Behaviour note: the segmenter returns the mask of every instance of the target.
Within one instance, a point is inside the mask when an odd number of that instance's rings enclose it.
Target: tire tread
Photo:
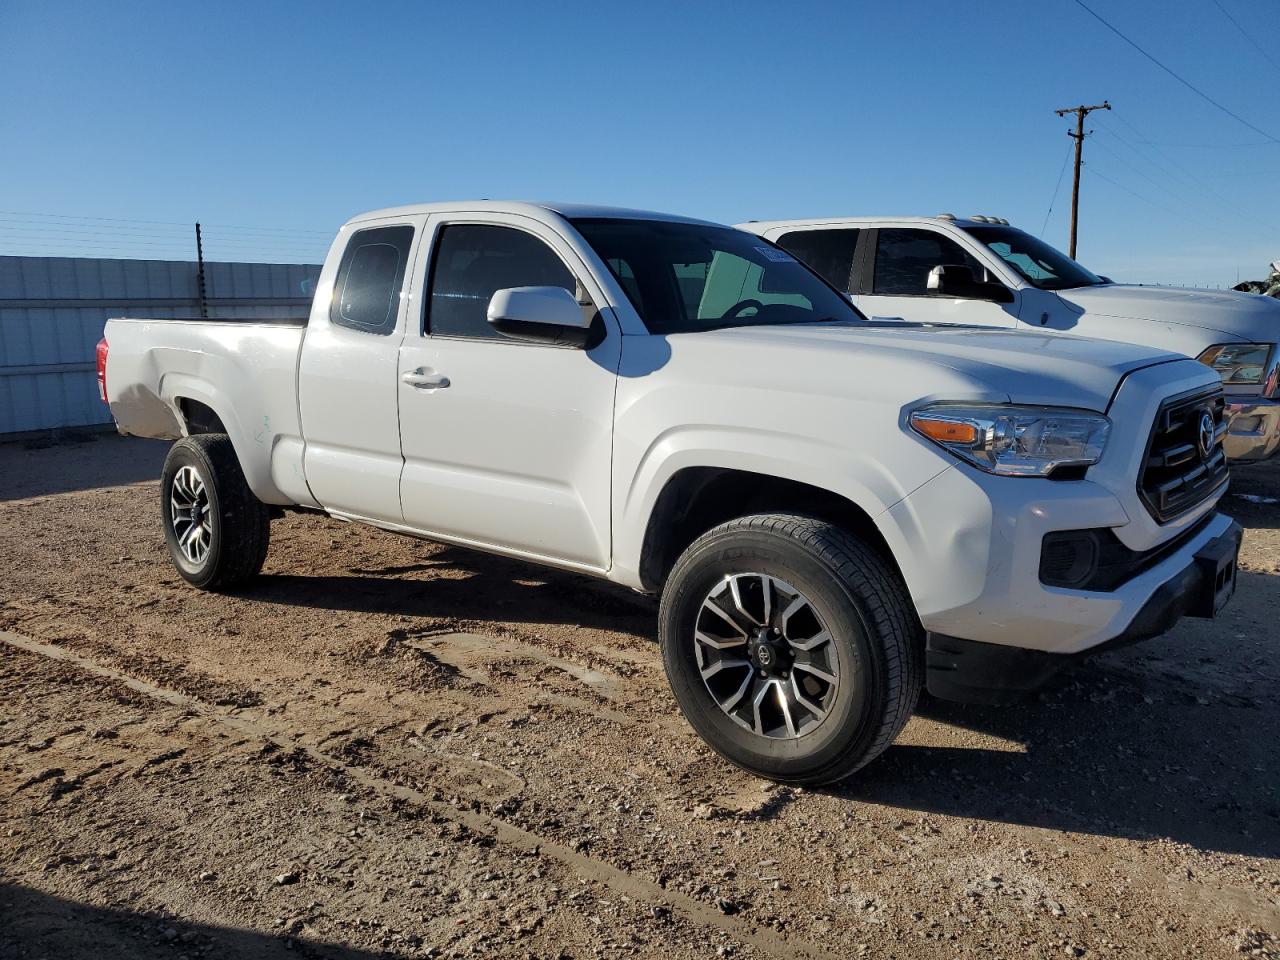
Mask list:
[[[686,549],[671,572],[671,581],[681,575],[683,564],[711,541],[742,533],[765,533],[791,540],[824,565],[842,582],[861,608],[880,645],[885,665],[884,708],[866,748],[841,755],[823,768],[791,781],[815,785],[835,782],[849,776],[883,753],[903,729],[916,707],[923,685],[923,633],[904,583],[889,563],[868,545],[840,526],[817,518],[790,514],[755,514],[728,521],[703,534]],[[664,590],[662,604],[666,608],[671,591]]]
[[[235,587],[256,576],[262,568],[269,548],[270,532],[270,509],[256,497],[248,485],[234,448],[227,434],[193,434],[177,442],[171,450],[169,456],[184,446],[206,461],[210,467],[219,505],[221,538],[216,565],[210,576],[190,581],[200,588],[212,591],[224,591]]]

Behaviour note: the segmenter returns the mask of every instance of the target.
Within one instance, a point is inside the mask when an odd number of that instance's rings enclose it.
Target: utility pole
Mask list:
[[[202,246],[201,225],[196,221],[195,226],[195,234],[198,262],[198,287],[201,319],[208,319],[205,273]]]
[[[1074,260],[1076,256],[1079,192],[1082,161],[1082,145],[1086,134],[1084,130],[1084,119],[1090,112],[1101,109],[1110,110],[1112,106],[1105,99],[1103,104],[1060,109],[1055,111],[1059,117],[1074,113],[1077,119],[1075,132],[1068,131],[1068,135],[1075,139],[1075,159],[1070,229],[1069,256]]]

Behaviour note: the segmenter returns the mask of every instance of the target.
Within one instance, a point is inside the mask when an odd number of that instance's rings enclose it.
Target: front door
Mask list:
[[[425,533],[597,570],[608,569],[611,554],[610,487],[613,410],[620,337],[612,326],[590,351],[507,339],[488,324],[485,311],[494,291],[510,287],[559,285],[571,291],[594,289],[594,283],[582,286],[588,272],[572,250],[547,227],[522,217],[494,214],[432,219],[432,248],[426,270],[425,310],[416,317],[402,344],[399,367],[400,429],[404,463],[401,488],[404,524]],[[613,318],[600,316],[595,322],[610,325]]]
[[[985,300],[936,296],[927,289],[929,271],[940,265],[968,266],[980,282],[986,275],[985,267],[970,253],[949,237],[936,231],[918,228],[881,228],[876,231],[874,255],[866,260],[870,267],[869,275],[855,278],[854,304],[868,317],[899,318],[909,322],[1014,327],[1018,317],[1017,291],[1014,303],[1001,304]]]

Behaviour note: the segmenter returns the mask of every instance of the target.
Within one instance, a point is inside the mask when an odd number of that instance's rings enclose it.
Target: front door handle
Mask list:
[[[450,386],[450,381],[447,377],[429,370],[426,368],[421,367],[402,373],[401,378],[402,382],[418,389],[431,389],[446,388]]]

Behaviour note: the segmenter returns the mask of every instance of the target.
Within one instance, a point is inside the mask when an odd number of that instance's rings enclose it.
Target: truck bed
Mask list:
[[[179,320],[123,317],[108,320],[105,331],[108,348],[105,390],[120,434],[173,440],[190,433],[188,421],[213,411],[230,437],[251,488],[263,502],[313,504],[302,474],[303,441],[297,402],[298,362],[307,320],[280,317],[260,320]]]

